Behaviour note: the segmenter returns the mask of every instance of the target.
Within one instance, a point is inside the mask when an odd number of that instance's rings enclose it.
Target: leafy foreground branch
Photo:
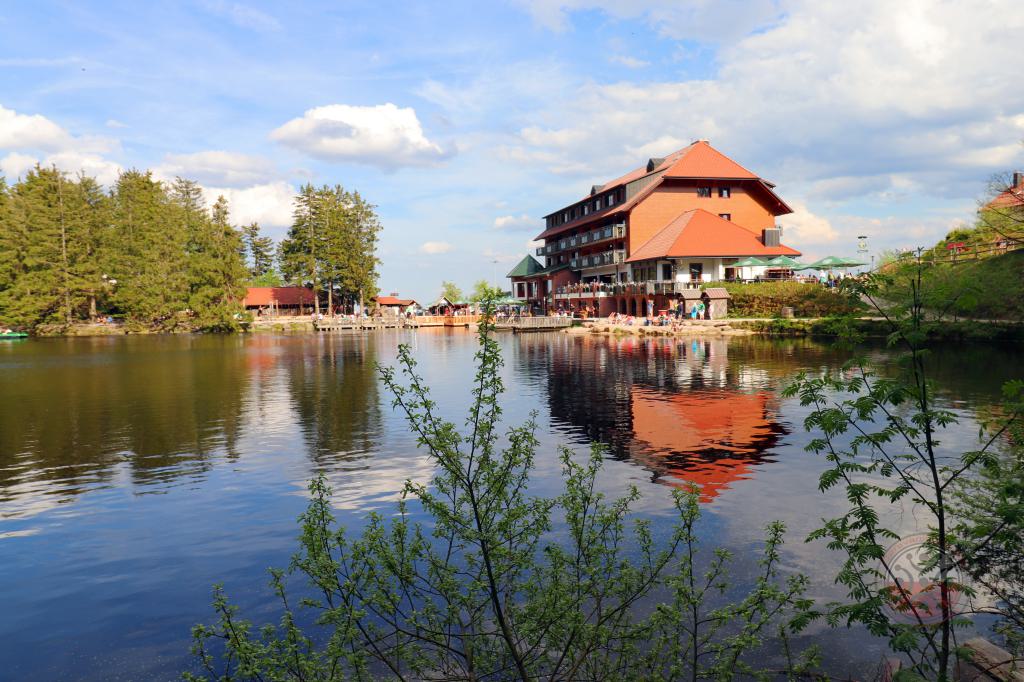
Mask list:
[[[942,314],[925,316],[926,293],[920,263],[907,284],[908,296],[895,304],[881,304],[876,297],[878,290],[893,291],[887,277],[875,276],[851,287],[870,301],[891,327],[890,345],[900,350],[898,372],[889,378],[869,369],[863,358],[855,358],[840,371],[800,377],[783,393],[811,409],[804,428],[817,435],[806,449],[823,456],[831,464],[818,481],[821,491],[842,490],[849,505],[844,514],[826,521],[809,539],[824,539],[830,548],[846,555],[836,581],[847,589],[849,601],[830,605],[827,621],[833,625],[863,624],[874,635],[885,638],[906,664],[898,679],[953,680],[959,663],[971,653],[958,643],[958,632],[970,625],[969,616],[981,610],[1001,617],[1000,631],[1014,650],[1022,640],[1022,524],[1024,518],[1021,422],[1024,417],[1024,382],[1007,382],[1000,407],[981,419],[978,447],[964,451],[953,438],[946,444],[947,428],[957,423],[956,413],[942,408],[928,374],[932,369],[925,344],[934,326],[945,324]],[[904,539],[886,524],[883,513],[906,502],[924,533]],[[990,606],[979,607],[975,585],[985,588]],[[960,576],[971,576],[973,586]]]
[[[675,493],[676,521],[662,540],[630,509],[640,496],[635,488],[618,500],[599,493],[600,451],[581,463],[561,449],[565,491],[553,500],[530,496],[529,483],[538,445],[533,421],[499,433],[502,359],[489,324],[482,324],[472,404],[464,432],[440,417],[407,346],[400,349],[400,370],[381,368],[382,377],[418,439],[434,460],[437,472],[429,487],[408,482],[394,516],[371,515],[361,536],[351,537],[334,523],[328,486],[322,476],[311,482],[312,501],[301,519],[300,547],[288,569],[270,572],[282,614],[280,622],[257,629],[240,617],[219,586],[215,591],[216,623],[192,629],[199,674],[185,673],[187,680],[329,680],[377,678],[451,680],[538,680],[707,679],[801,677],[817,662],[815,651],[794,652],[790,638],[813,618],[805,576],[779,577],[778,563],[784,528],[779,522],[768,526],[759,574],[749,592],[737,601],[727,603],[729,553],[718,548],[703,560],[696,528],[700,514],[695,490]],[[287,588],[298,580],[303,597],[294,601]],[[414,522],[411,507],[419,509],[426,522]],[[766,656],[766,640],[778,654]]]

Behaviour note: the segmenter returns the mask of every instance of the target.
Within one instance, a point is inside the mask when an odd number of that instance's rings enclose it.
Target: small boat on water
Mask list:
[[[0,339],[17,339],[26,338],[30,335],[24,332],[15,332],[12,331],[8,332],[0,332]]]

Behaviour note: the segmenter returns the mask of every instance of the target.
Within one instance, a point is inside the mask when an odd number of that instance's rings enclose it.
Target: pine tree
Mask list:
[[[358,192],[348,194],[347,211],[349,215],[349,229],[351,236],[349,240],[352,246],[344,263],[343,271],[344,275],[343,286],[352,296],[358,295],[361,307],[364,298],[377,295],[377,267],[380,261],[376,256],[376,249],[382,227],[373,205],[364,200]]]
[[[70,323],[78,300],[73,281],[73,267],[78,255],[73,251],[72,235],[75,230],[76,200],[73,183],[59,170],[36,166],[16,185],[10,195],[5,231],[14,256],[5,268],[9,283],[4,292],[2,307],[4,316],[17,325],[31,327],[46,323]]]
[[[98,301],[105,292],[106,284],[104,278],[109,252],[108,247],[112,242],[112,232],[109,217],[109,200],[96,180],[81,173],[73,187],[73,200],[70,205],[72,218],[75,228],[71,236],[71,249],[75,257],[71,270],[73,286],[77,297],[85,300],[87,319],[95,320],[98,310]]]
[[[151,173],[131,170],[120,175],[112,193],[112,222],[117,232],[113,245],[111,260],[111,274],[117,283],[112,292],[112,301],[134,322],[168,328],[177,325],[176,314],[186,309],[189,291],[186,249],[188,233],[195,226],[172,203],[161,183],[153,179]]]
[[[315,299],[315,312],[319,314],[319,290],[321,279],[319,257],[323,247],[321,196],[310,183],[300,188],[300,193],[296,196],[293,214],[293,223],[285,240],[280,245],[280,259],[282,274],[287,281],[299,286],[310,286],[316,294]]]
[[[309,284],[319,292],[326,285],[328,301],[331,305],[336,292],[351,301],[361,300],[376,293],[377,264],[376,247],[381,226],[372,206],[356,192],[349,192],[340,186],[315,188],[307,184],[296,198],[294,221],[287,237],[280,246],[280,260],[285,278],[294,283]]]
[[[261,279],[273,268],[274,248],[274,241],[269,237],[261,236],[260,227],[256,221],[242,228],[244,235],[244,241],[247,253],[250,260],[250,273],[253,280]]]
[[[230,224],[227,200],[221,195],[213,206],[210,215],[199,221],[189,241],[189,305],[194,317],[194,323],[198,329],[225,331],[236,329],[242,312],[241,302],[245,294],[244,282],[248,275],[243,258],[243,245],[241,235]]]

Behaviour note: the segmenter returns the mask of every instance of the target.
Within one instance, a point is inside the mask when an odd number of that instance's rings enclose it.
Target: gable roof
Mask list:
[[[303,287],[249,287],[243,302],[243,306],[268,306],[272,304],[279,305],[299,305],[312,304],[314,300],[314,294],[310,289]]]
[[[544,268],[533,256],[527,255],[505,276],[509,278],[516,277],[527,277],[542,271]]]
[[[602,185],[596,193],[604,192],[651,175],[658,176],[624,203],[607,207],[545,230],[534,239],[545,239],[575,226],[587,224],[613,214],[629,211],[668,179],[709,179],[750,180],[776,204],[779,211],[776,215],[792,213],[792,209],[775,193],[773,185],[740,165],[716,149],[706,140],[698,140],[662,159],[651,159],[648,165],[640,167]],[[563,212],[568,206],[548,214],[545,218]],[[589,196],[575,202],[585,201]]]
[[[412,299],[402,299],[392,296],[379,296],[374,299],[378,305],[387,306],[407,306],[416,304],[416,301]]]
[[[766,246],[750,231],[703,209],[695,209],[682,213],[632,253],[626,262],[630,262],[669,257],[737,257],[756,256],[801,255],[799,251],[784,245],[773,247]]]
[[[673,178],[758,179],[758,176],[746,169],[711,146],[705,139],[694,143],[685,149],[683,154],[665,171],[664,176]]]

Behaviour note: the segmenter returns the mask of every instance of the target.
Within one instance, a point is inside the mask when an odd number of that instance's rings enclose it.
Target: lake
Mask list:
[[[275,620],[265,569],[284,566],[293,552],[308,481],[317,471],[328,474],[339,519],[356,527],[369,511],[389,512],[405,479],[428,480],[433,470],[377,379],[375,364],[394,364],[399,343],[409,343],[444,415],[461,423],[470,399],[475,335],[456,328],[350,335],[162,336],[0,342],[0,679],[175,679],[190,666],[189,628],[210,618],[211,585],[220,581],[249,619]],[[636,484],[644,496],[638,511],[667,527],[673,486],[697,484],[705,513],[699,527],[708,547],[725,546],[737,554],[737,581],[752,576],[765,523],[778,518],[788,526],[783,568],[809,574],[815,598],[841,597],[831,580],[840,558],[803,539],[822,517],[841,510],[843,501],[816,491],[824,462],[805,451],[804,409],[777,393],[798,372],[842,365],[848,353],[811,340],[594,338],[548,333],[503,336],[506,425],[518,424],[536,411],[541,445],[533,488],[549,495],[561,489],[556,446],[563,444],[582,454],[595,442],[606,447],[607,463],[600,482],[611,493]],[[974,411],[996,399],[1002,382],[1019,374],[1024,356],[1014,347],[958,346],[932,356],[940,400],[963,419],[944,436],[948,443],[975,442]],[[816,629],[804,638],[822,644],[831,669],[850,674],[874,667],[884,647],[861,632]],[[883,348],[872,348],[869,355],[882,365],[891,359]]]

